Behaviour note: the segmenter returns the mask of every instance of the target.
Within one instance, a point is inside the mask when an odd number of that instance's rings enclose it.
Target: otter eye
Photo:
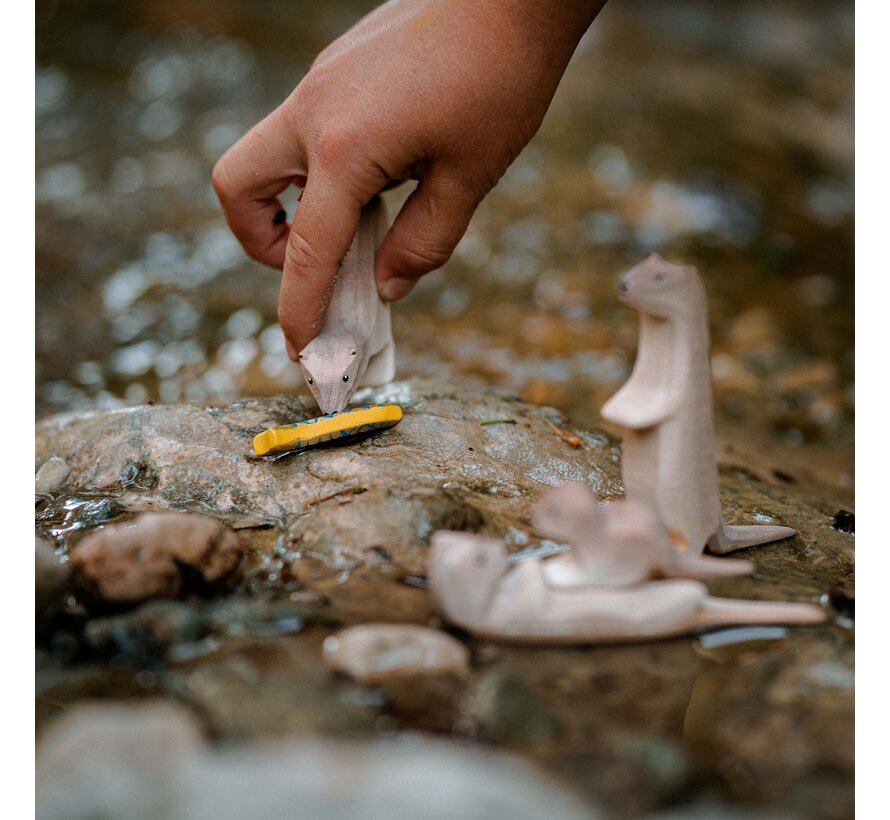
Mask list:
[[[658,284],[663,284],[666,278],[665,274],[661,273],[660,273],[655,276],[655,282]]]
[[[299,359],[303,360],[303,354],[299,354]]]
[[[348,374],[344,374],[342,378],[344,382],[348,382],[349,381],[349,377]]]
[[[313,379],[311,378],[308,379],[308,384],[313,384]]]
[[[357,351],[353,350],[351,354],[353,356],[357,355]]]

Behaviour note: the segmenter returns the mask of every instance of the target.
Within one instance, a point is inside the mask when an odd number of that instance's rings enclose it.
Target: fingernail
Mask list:
[[[396,301],[407,295],[413,289],[414,281],[398,277],[394,277],[385,281],[380,288],[380,293],[383,300],[389,302]]]

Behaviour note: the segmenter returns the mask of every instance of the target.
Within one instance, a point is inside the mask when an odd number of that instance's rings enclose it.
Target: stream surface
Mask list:
[[[817,496],[826,513],[853,509],[854,367],[853,310],[853,2],[612,0],[583,39],[539,132],[477,212],[453,258],[393,309],[398,375],[508,389],[530,403],[557,407],[583,430],[602,425],[598,408],[628,377],[635,356],[637,316],[617,302],[619,274],[651,252],[698,266],[710,295],[717,434],[749,474]],[[37,13],[37,415],[159,402],[223,405],[244,397],[307,392],[286,353],[276,318],[279,273],[249,261],[225,226],[209,177],[220,154],[289,93],[321,49],[375,4],[368,2],[145,0],[38,1]],[[488,686],[499,710],[494,730],[464,703],[464,718],[404,718],[406,726],[498,741],[544,762],[620,817],[676,806],[745,804],[801,817],[850,817],[852,802],[852,636],[836,623],[829,635],[760,630],[717,638],[590,651],[473,648],[496,659]],[[214,730],[222,737],[276,733],[276,709],[293,709],[288,730],[374,731],[380,709],[358,701],[344,711],[322,704],[328,678],[310,666],[328,629],[313,622],[303,633],[233,638],[207,660],[180,659],[184,666],[138,671],[68,665],[58,645],[48,653],[38,689],[52,694],[37,715],[84,697],[137,696],[163,679],[167,693],[197,687]],[[43,523],[71,537],[114,516],[113,499],[79,497],[60,501]],[[260,684],[240,681],[235,661],[269,672]],[[309,701],[298,708],[281,691],[291,674]],[[600,706],[582,721],[571,716],[577,702]],[[789,783],[768,767],[794,759]],[[386,195],[393,213],[408,192],[405,186]],[[763,702],[744,710],[744,685]],[[789,589],[784,570],[776,568],[775,589]],[[570,729],[555,741],[553,722]],[[297,191],[284,198],[292,214]],[[825,761],[808,746],[816,738]]]

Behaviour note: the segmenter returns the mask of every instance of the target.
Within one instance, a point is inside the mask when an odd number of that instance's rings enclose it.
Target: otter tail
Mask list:
[[[707,597],[697,615],[697,627],[702,628],[718,626],[768,624],[815,624],[824,622],[826,618],[825,612],[817,606],[811,604],[763,601],[741,600]]]
[[[736,559],[717,558],[704,555],[699,556],[683,553],[679,553],[674,560],[673,564],[665,574],[671,577],[700,578],[734,576],[751,574],[754,570],[754,565],[748,561]]]
[[[767,543],[787,538],[795,535],[796,531],[789,527],[770,525],[747,525],[743,526],[727,525],[722,522],[720,527],[707,544],[708,549],[714,554],[724,554],[739,549]]]

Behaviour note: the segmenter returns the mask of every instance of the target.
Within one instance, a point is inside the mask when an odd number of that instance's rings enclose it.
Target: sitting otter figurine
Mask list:
[[[795,531],[783,526],[731,526],[724,523],[721,510],[712,404],[707,304],[704,288],[695,268],[670,264],[654,253],[626,274],[619,285],[620,299],[640,313],[640,335],[637,359],[629,380],[602,408],[603,417],[624,427],[622,477],[628,499],[642,500],[656,509],[671,533],[698,555],[706,548],[718,554],[790,537]]]
[[[574,483],[565,483],[547,492],[533,510],[533,521],[536,527],[549,537],[566,541],[572,547],[568,552],[543,562],[542,571],[550,585],[565,587],[592,586],[626,586],[660,578],[681,577],[689,578],[749,574],[755,569],[749,561],[718,558],[682,552],[674,544],[667,529],[654,509],[639,500],[630,499],[599,505],[588,487]]]

